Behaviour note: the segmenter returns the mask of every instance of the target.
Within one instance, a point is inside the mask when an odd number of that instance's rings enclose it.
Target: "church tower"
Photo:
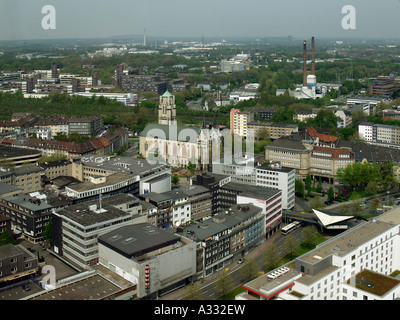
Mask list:
[[[166,91],[160,98],[158,110],[158,123],[164,125],[170,125],[174,123],[176,123],[176,113],[175,96],[174,96],[168,91]]]

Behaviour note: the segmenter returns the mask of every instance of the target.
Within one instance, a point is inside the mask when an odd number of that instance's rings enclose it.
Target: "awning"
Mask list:
[[[339,223],[350,219],[354,217],[354,216],[335,215],[335,214],[328,213],[324,213],[320,211],[313,209],[313,211],[323,225],[323,226],[327,227],[327,226]]]

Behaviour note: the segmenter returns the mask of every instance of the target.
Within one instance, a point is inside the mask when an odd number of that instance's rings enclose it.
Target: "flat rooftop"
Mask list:
[[[190,238],[200,240],[204,240],[217,234],[223,231],[240,225],[244,221],[250,218],[255,216],[262,211],[261,208],[255,206],[251,204],[242,204],[238,205],[235,205],[230,208],[231,210],[220,211],[211,218],[198,223],[192,224],[184,228],[182,233],[186,236]]]
[[[83,192],[95,189],[99,189],[104,187],[111,186],[135,177],[130,174],[116,173],[106,176],[106,182],[102,183],[84,182],[73,185],[66,187],[77,192]]]
[[[116,294],[123,289],[108,280],[104,277],[98,274],[97,274],[90,277],[77,281],[65,285],[53,290],[47,291],[39,295],[35,296],[28,300],[102,300],[106,298]]]
[[[192,239],[199,240],[206,240],[206,239],[215,235],[223,231],[229,229],[227,228],[229,227],[224,224],[216,222],[212,219],[208,219],[208,220],[203,221],[189,226],[184,228],[184,230],[182,234]],[[241,220],[241,219],[237,218],[236,218],[239,224]]]
[[[144,176],[148,173],[152,172],[158,168],[167,167],[162,164],[151,164],[145,159],[135,159],[131,157],[119,156],[85,156],[80,159],[84,166],[121,173],[127,173],[127,174]]]
[[[375,218],[376,220],[387,223],[396,225],[400,224],[400,207],[396,207],[391,210],[387,211],[387,212],[382,214],[378,217]]]
[[[278,277],[271,281],[268,277],[272,272],[263,275],[243,285],[244,288],[249,290],[258,292],[258,293],[266,295],[267,291],[271,294],[275,293],[276,288],[279,288],[282,284],[292,280],[297,277],[302,273],[294,269],[289,269],[287,272]]]
[[[300,257],[298,259],[312,264],[333,254],[340,256],[344,256],[353,251],[359,246],[382,233],[394,227],[393,225],[380,221],[376,221],[374,222],[367,222],[353,228],[348,231],[341,234],[340,237],[336,237],[331,240],[324,243],[319,247]]]
[[[17,208],[22,207],[20,208],[25,208],[32,211],[41,211],[52,208],[53,206],[44,201],[31,196],[28,194],[18,193],[20,194],[16,194],[2,198],[6,201],[15,204]]]
[[[21,189],[19,189],[8,184],[1,182],[0,183],[0,195],[6,194],[8,193],[21,191]]]
[[[233,182],[229,182],[221,187],[222,189],[226,189],[238,191],[240,196],[244,196],[252,198],[257,198],[265,200],[269,199],[277,194],[282,191],[275,189],[274,189],[266,187],[261,187],[239,183]]]
[[[167,201],[171,201],[172,199],[173,198],[169,195],[165,193],[150,192],[139,196],[139,197],[145,201],[146,201],[147,198],[150,201],[156,202],[157,203]]]
[[[98,242],[114,250],[128,258],[138,257],[155,250],[180,242],[180,237],[146,223],[124,226],[103,235],[98,238]]]
[[[355,275],[355,284],[356,288],[360,289],[367,292],[380,296],[382,296],[386,294],[394,288],[400,284],[400,280],[392,277],[381,274],[365,269]]]
[[[35,155],[40,156],[41,156],[41,151],[24,148],[13,147],[9,146],[0,145],[0,158],[13,158],[31,156]]]
[[[79,204],[77,204],[58,210],[57,213],[70,219],[83,226],[89,226],[111,220],[130,216],[130,214],[113,206],[103,202],[101,211],[95,211],[90,209],[90,205],[91,206],[97,205],[96,210],[101,207],[99,205],[99,200],[95,200]]]
[[[16,256],[21,254],[22,251],[21,250],[22,246],[18,245],[9,244],[5,244],[5,245],[0,246],[0,260],[1,260]]]

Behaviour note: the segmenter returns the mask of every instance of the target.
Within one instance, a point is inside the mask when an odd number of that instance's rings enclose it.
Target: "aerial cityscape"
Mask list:
[[[142,1],[135,4],[126,0],[47,3],[41,0],[19,1],[0,3],[0,213],[0,301],[31,300],[127,300],[156,302],[149,314],[191,317],[221,314],[235,316],[245,315],[256,302],[261,308],[276,301],[347,300],[400,300],[400,39],[394,29],[400,1],[378,5],[371,1],[331,2],[322,10],[314,0],[305,5],[291,0],[269,3],[257,0],[244,3],[236,1],[200,2],[173,0],[167,3],[155,0],[152,7]],[[208,301],[195,308],[192,301]]]

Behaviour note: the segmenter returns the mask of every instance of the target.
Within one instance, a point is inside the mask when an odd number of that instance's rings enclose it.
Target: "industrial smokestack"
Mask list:
[[[314,35],[312,38],[312,69],[311,74],[314,75],[315,75],[315,54],[314,39]]]
[[[303,60],[303,87],[306,87],[307,85],[307,61],[306,44],[306,40],[304,40],[303,47],[303,55],[304,53]]]

